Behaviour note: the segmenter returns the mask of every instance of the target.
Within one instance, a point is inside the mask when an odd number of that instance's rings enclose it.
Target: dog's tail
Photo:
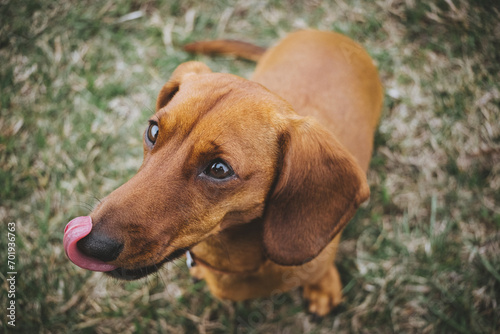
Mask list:
[[[266,49],[249,43],[233,40],[214,40],[212,41],[200,41],[191,43],[184,46],[184,50],[191,53],[212,54],[229,55],[238,57],[253,61],[258,61],[266,50]]]

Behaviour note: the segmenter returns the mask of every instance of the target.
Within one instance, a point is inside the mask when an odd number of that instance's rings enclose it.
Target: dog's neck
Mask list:
[[[192,248],[191,253],[196,263],[207,267],[212,270],[224,273],[248,273],[257,271],[266,260],[262,242],[262,222],[259,220],[235,226],[223,230],[217,234],[209,237]]]

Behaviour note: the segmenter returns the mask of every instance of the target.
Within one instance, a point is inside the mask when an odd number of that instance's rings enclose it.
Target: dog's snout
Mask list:
[[[106,262],[112,261],[116,259],[119,255],[123,249],[124,244],[103,234],[98,232],[92,231],[91,233],[77,242],[77,246],[80,251],[86,255],[93,258]]]

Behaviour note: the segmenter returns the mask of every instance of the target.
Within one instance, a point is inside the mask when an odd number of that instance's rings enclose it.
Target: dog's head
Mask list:
[[[263,244],[269,258],[282,265],[298,265],[314,258],[348,222],[359,205],[369,197],[369,191],[364,173],[353,158],[333,136],[314,120],[297,116],[288,103],[258,84],[232,75],[212,73],[209,68],[199,62],[188,62],[179,66],[159,93],[155,113],[149,121],[144,136],[144,160],[136,175],[101,201],[90,216],[77,218],[69,223],[65,231],[65,250],[72,261],[83,268],[104,271],[117,278],[136,279],[156,271],[160,265],[181,255],[188,249],[213,234],[234,224],[263,224]]]

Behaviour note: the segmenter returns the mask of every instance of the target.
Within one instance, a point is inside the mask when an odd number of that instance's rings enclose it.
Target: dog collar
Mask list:
[[[187,251],[186,252],[186,264],[189,270],[197,265],[200,265],[214,272],[216,272],[220,274],[243,274],[245,275],[252,274],[258,271],[259,269],[243,271],[236,271],[222,270],[214,267],[201,259],[197,258],[195,254],[192,254],[189,250]]]

